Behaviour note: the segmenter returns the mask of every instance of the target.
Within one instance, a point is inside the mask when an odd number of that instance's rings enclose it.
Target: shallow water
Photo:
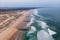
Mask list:
[[[27,36],[27,40],[57,40],[58,37],[56,35],[57,34],[57,31],[60,32],[57,30],[57,27],[58,25],[57,25],[58,20],[57,20],[58,18],[57,19],[56,12],[59,14],[59,12],[57,12],[55,9],[54,10],[52,8],[50,9],[50,8],[44,8],[44,9],[42,8],[41,9],[35,9],[32,11],[32,14],[31,14],[31,22],[27,25],[32,28],[29,31],[27,31],[27,35],[26,36]],[[56,18],[55,18],[56,15]],[[56,11],[56,12],[55,11]],[[53,19],[54,18],[54,19]],[[55,20],[56,19],[56,20]],[[56,38],[55,38],[56,37]]]

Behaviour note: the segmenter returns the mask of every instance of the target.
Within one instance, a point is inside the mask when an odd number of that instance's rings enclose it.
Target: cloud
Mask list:
[[[33,3],[38,3],[40,1],[38,0],[0,0],[0,4],[22,4]]]
[[[0,0],[0,4],[1,8],[3,6],[15,6],[13,5],[18,6],[18,5],[21,6],[52,6],[57,5],[57,7],[60,3],[60,0]]]

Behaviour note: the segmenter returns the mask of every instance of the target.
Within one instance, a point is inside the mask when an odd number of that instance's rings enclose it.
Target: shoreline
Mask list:
[[[0,40],[7,40],[10,39],[10,37],[12,37],[13,34],[16,33],[16,31],[19,31],[16,28],[21,23],[24,21],[24,19],[26,19],[26,16],[28,16],[30,14],[29,11],[22,12],[23,15],[19,19],[16,20],[16,22],[13,25],[10,25],[10,27],[7,28],[7,29],[0,33]],[[4,37],[3,35],[5,35]],[[28,21],[25,21],[28,22]],[[29,13],[29,14],[28,13]],[[10,34],[10,35],[9,34]],[[9,36],[8,35],[9,35]]]

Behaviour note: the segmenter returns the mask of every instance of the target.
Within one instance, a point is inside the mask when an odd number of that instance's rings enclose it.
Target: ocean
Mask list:
[[[31,20],[29,24],[27,24],[27,27],[31,27],[30,28],[26,33],[26,40],[60,40],[60,30],[59,32],[60,28],[60,8],[40,8],[38,9],[33,9],[32,12],[31,17],[30,15],[31,19]]]

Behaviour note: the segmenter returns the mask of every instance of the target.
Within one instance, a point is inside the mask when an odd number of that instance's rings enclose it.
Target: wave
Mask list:
[[[29,24],[26,24],[31,27],[27,34],[28,36],[32,36],[28,34],[32,34],[33,33],[34,34],[36,31],[37,30],[37,26],[38,26],[39,28],[41,28],[39,31],[38,30],[36,35],[37,35],[37,40],[54,40],[52,36],[52,35],[57,33],[51,30],[48,28],[49,27],[46,22],[40,20],[36,20],[37,17],[35,18],[35,16],[39,16],[40,17],[40,15],[38,15],[39,12],[38,12],[38,9],[34,9],[34,10],[32,10],[32,14],[31,14],[31,20]],[[32,40],[32,37],[29,39]],[[35,22],[37,22],[37,24]],[[36,26],[36,25],[38,25]],[[33,36],[35,36],[33,35]],[[33,24],[32,23],[33,23]]]
[[[38,9],[34,9],[33,11],[32,9],[32,15],[41,16],[39,15],[38,14]]]

